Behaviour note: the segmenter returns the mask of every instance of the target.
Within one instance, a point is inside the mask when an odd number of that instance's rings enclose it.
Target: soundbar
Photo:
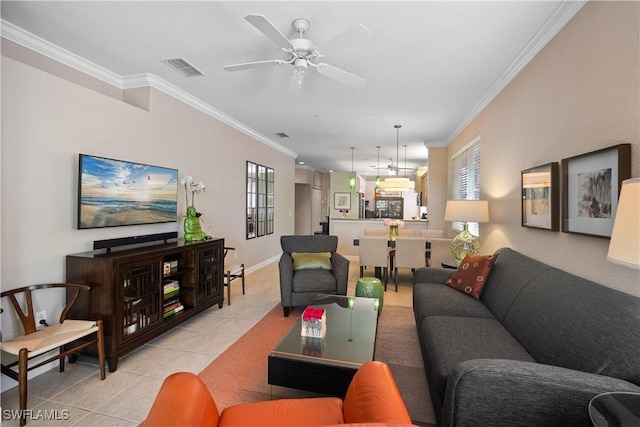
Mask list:
[[[94,250],[107,248],[107,252],[110,252],[111,248],[121,246],[159,241],[163,240],[165,244],[170,239],[179,237],[177,231],[175,232],[170,232],[160,233],[138,236],[134,236],[121,238],[101,240],[94,241],[93,246]]]

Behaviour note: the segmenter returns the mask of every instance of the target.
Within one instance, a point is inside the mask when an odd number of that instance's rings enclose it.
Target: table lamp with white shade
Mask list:
[[[449,200],[446,204],[444,221],[457,221],[464,222],[464,229],[453,240],[451,246],[451,250],[458,263],[469,253],[475,255],[479,253],[480,245],[479,240],[469,232],[468,226],[468,222],[489,222],[488,202],[484,200]]]
[[[635,269],[640,270],[640,177],[624,180],[623,181],[615,217],[607,258],[611,262],[629,267]]]

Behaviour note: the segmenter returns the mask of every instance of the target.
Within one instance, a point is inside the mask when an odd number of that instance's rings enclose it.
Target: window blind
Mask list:
[[[480,200],[480,137],[478,137],[452,158],[453,167],[452,198],[458,200]],[[469,232],[477,237],[479,234],[479,223],[469,222]],[[453,222],[451,227],[459,231],[463,229],[463,222]]]

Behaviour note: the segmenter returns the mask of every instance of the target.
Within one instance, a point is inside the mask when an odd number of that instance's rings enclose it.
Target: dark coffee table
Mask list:
[[[340,397],[344,396],[353,376],[363,363],[373,360],[378,315],[376,299],[368,298],[327,295],[319,295],[311,306],[325,309],[327,321],[326,335],[324,339],[301,337],[301,318],[295,324],[270,354],[268,358],[268,384],[275,385]],[[349,309],[349,299],[354,299],[353,310]]]

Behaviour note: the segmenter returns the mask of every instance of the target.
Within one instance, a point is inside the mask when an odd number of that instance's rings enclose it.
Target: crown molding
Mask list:
[[[121,87],[122,83],[122,78],[118,75],[110,71],[105,68],[91,62],[27,31],[5,20],[0,20],[0,33],[2,37],[49,58],[97,79],[117,87]]]
[[[448,146],[448,142],[446,141],[425,141],[424,144],[425,148],[429,149],[430,148],[437,148],[446,147]]]
[[[161,78],[155,75],[146,73],[128,76],[122,78],[122,89],[124,90],[145,87],[150,87],[160,91],[180,101],[205,114],[218,120],[282,153],[294,158],[298,156],[296,153],[277,143],[271,140],[249,127],[230,116],[217,109]]]
[[[581,9],[589,0],[564,0],[547,20],[541,29],[536,33],[525,47],[474,106],[465,118],[451,134],[446,141],[446,145],[453,141],[460,133],[525,67],[557,34]],[[429,145],[433,147],[437,145]]]
[[[121,76],[66,50],[19,27],[4,20],[0,20],[0,35],[6,39],[85,74],[123,90],[145,87],[150,87],[158,90],[213,118],[218,120],[280,152],[294,158],[298,157],[296,153],[268,138],[242,123],[163,79],[155,75],[146,73],[128,76]]]

